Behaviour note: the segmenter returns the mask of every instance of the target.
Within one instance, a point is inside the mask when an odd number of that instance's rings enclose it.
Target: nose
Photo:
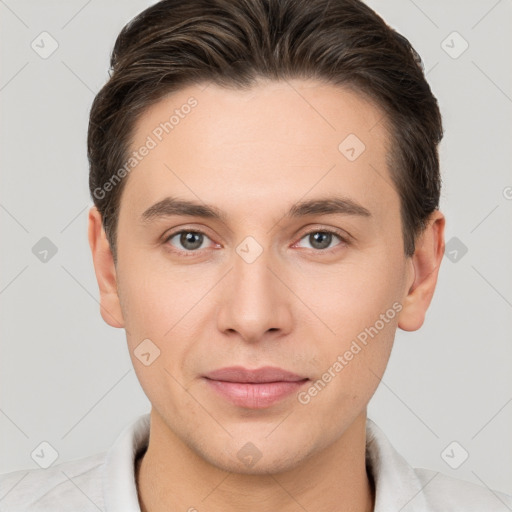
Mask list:
[[[251,343],[257,342],[270,337],[278,337],[290,332],[292,327],[292,298],[290,292],[276,276],[280,273],[265,250],[255,261],[249,263],[235,253],[233,267],[224,283],[220,300],[220,309],[217,316],[218,327],[220,331],[233,337],[238,336],[246,342]]]

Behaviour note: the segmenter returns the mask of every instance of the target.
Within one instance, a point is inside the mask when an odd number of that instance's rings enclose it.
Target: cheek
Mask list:
[[[322,332],[329,333],[330,337],[345,341],[371,326],[397,302],[403,300],[401,295],[405,270],[405,262],[397,255],[390,254],[382,249],[376,249],[365,254],[354,252],[339,264],[330,266],[303,266],[300,272],[290,274],[291,288],[297,291],[297,295],[302,298],[305,304],[315,315],[323,326]],[[386,322],[386,327],[396,318],[393,308],[388,315],[390,322]]]
[[[316,403],[315,407],[323,407],[341,412],[356,409],[358,403],[362,408],[373,394],[386,367],[392,348],[398,321],[398,314],[401,310],[401,291],[404,268],[399,256],[379,251],[368,257],[361,256],[357,262],[340,266],[337,272],[316,271],[309,276],[303,276],[300,293],[308,298],[310,307],[329,329],[322,329],[323,335],[316,337],[316,344],[310,347],[313,356],[310,360],[312,371],[318,379],[311,390],[303,397],[305,403],[309,400]]]
[[[171,376],[175,376],[185,386],[192,373],[188,367],[197,359],[197,353],[201,354],[200,344],[215,327],[215,313],[213,309],[211,288],[216,279],[215,269],[205,270],[194,270],[190,267],[170,269],[168,262],[164,267],[161,261],[152,261],[148,258],[133,258],[124,260],[119,273],[119,292],[130,353],[140,381],[152,387],[164,381],[172,384]],[[160,370],[160,373],[150,371],[137,360],[137,355],[142,351],[147,352],[146,348],[157,353],[158,357],[151,366],[151,370]]]
[[[368,301],[368,294],[360,297],[353,295],[343,304],[333,313],[331,324],[337,319],[337,327],[335,333],[318,338],[311,360],[313,378],[310,387],[305,389],[298,399],[308,413],[308,418],[324,418],[320,420],[313,420],[317,427],[327,432],[339,432],[349,419],[353,419],[365,408],[378,386],[386,368],[391,352],[397,325],[397,320],[401,305],[398,301],[392,302],[388,293],[377,293]]]
[[[200,290],[190,291],[178,277],[166,275],[148,262],[136,262],[132,259],[132,267],[122,267],[119,276],[119,291],[126,327],[126,337],[133,366],[141,386],[151,403],[161,412],[167,411],[169,416],[177,418],[185,411],[191,408],[190,398],[184,390],[189,384],[187,378],[188,372],[183,372],[183,366],[197,338],[190,329],[189,317],[195,303],[200,297]]]
[[[162,257],[155,258],[150,254],[140,250],[138,254],[133,254],[123,260],[119,257],[120,266],[118,276],[120,299],[128,329],[138,334],[146,336],[150,333],[157,338],[164,338],[169,332],[200,300],[207,288],[209,278],[199,271],[192,271],[190,267],[178,268],[171,265]]]

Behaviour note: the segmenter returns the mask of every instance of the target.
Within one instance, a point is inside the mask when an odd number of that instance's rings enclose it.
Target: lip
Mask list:
[[[268,407],[282,400],[302,387],[310,379],[276,367],[264,367],[257,369],[248,369],[238,366],[234,366],[213,371],[204,376],[206,383],[221,396],[237,406],[252,409],[260,409]]]
[[[208,379],[227,382],[248,383],[260,383],[283,382],[295,382],[305,380],[306,377],[298,375],[280,368],[268,366],[256,369],[249,369],[239,366],[232,366],[213,371],[204,376]]]

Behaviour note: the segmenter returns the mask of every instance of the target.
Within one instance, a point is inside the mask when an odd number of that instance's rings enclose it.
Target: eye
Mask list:
[[[170,235],[166,240],[166,243],[168,243],[180,251],[193,252],[204,248],[208,245],[207,241],[212,241],[204,233],[197,231],[191,231],[183,230]]]
[[[304,240],[309,244],[309,248],[307,245],[305,248],[319,250],[323,250],[330,249],[340,244],[331,245],[337,240],[343,243],[347,243],[345,239],[335,232],[327,230],[317,230],[310,232],[301,238],[301,240],[296,244],[300,247],[300,242]]]

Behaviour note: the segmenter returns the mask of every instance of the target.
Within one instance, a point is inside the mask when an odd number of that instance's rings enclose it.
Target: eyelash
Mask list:
[[[340,240],[340,244],[327,249],[310,249],[306,248],[306,250],[324,254],[329,253],[338,249],[340,245],[345,246],[351,245],[346,236],[341,235],[338,231],[331,229],[320,229],[316,228],[304,233],[294,245],[296,244],[308,236],[315,233],[325,233],[333,235]],[[186,257],[192,257],[200,253],[203,249],[189,251],[176,249],[174,246],[170,246],[169,241],[177,235],[185,233],[193,233],[200,234],[208,238],[210,238],[206,233],[200,230],[190,229],[183,229],[172,233],[165,237],[164,244],[168,247],[173,247],[168,249],[172,252],[177,253]]]
[[[347,238],[339,233],[338,231],[331,229],[320,229],[316,228],[318,229],[313,229],[305,233],[300,237],[299,241],[310,235],[314,233],[325,233],[333,235],[339,239],[341,243],[331,248],[327,249],[308,249],[315,252],[320,253],[329,253],[337,249],[339,249],[339,245],[349,246],[349,242]]]

